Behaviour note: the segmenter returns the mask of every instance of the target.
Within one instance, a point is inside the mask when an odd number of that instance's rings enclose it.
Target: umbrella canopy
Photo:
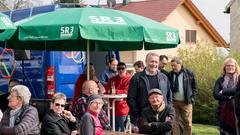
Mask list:
[[[11,21],[8,16],[2,13],[0,13],[0,41],[4,41],[8,39],[13,35],[16,30],[16,28]]]
[[[18,27],[17,31],[7,44],[7,47],[16,49],[47,50],[67,50],[71,51],[78,50],[87,50],[88,46],[90,50],[105,51],[140,50],[144,48],[146,50],[176,47],[180,42],[178,30],[167,26],[160,23],[144,17],[130,13],[111,9],[97,8],[85,7],[87,8],[76,8],[60,9],[54,12],[51,12],[34,16],[16,23]]]

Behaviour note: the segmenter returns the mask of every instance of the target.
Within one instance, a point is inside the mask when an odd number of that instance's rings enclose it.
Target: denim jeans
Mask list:
[[[116,116],[115,119],[115,131],[117,131],[124,132],[125,131],[125,127],[127,118],[127,116]]]

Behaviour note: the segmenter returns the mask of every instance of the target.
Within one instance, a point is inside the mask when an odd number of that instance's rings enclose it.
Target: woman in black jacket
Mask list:
[[[62,93],[58,93],[53,97],[50,111],[44,116],[42,123],[41,131],[41,135],[72,135],[77,134],[77,129],[76,118],[72,115],[70,111],[68,111],[64,110],[64,109],[66,102],[66,96]]]
[[[231,91],[235,89],[236,89],[238,81],[239,75],[239,68],[238,64],[235,59],[231,58],[227,58],[224,62],[223,71],[223,75],[218,78],[215,84],[214,90],[214,94],[213,94],[215,99],[218,100],[219,105],[217,109],[217,114],[218,122],[220,129],[220,135],[233,134],[237,134],[236,127],[235,107],[234,103],[236,98],[233,97],[235,96],[227,95],[223,94],[223,91]]]

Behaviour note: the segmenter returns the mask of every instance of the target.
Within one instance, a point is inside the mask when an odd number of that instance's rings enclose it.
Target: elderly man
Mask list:
[[[180,134],[179,123],[179,122],[180,115],[184,123],[184,135],[192,135],[192,105],[194,102],[195,97],[197,93],[196,82],[195,76],[193,72],[183,67],[182,60],[178,57],[174,57],[171,61],[172,70],[169,75],[169,79],[171,83],[171,87],[173,94],[173,106],[176,112],[175,119],[174,123],[173,134],[176,135]]]
[[[140,133],[146,134],[157,135],[171,135],[171,131],[173,126],[174,110],[171,105],[165,105],[162,94],[161,90],[157,89],[151,89],[148,93],[148,100],[150,104],[151,105],[143,109],[142,118],[141,117],[140,128]]]
[[[73,111],[73,115],[77,118],[78,122],[81,123],[82,116],[87,112],[88,103],[87,102],[88,97],[89,97],[94,94],[98,94],[99,87],[98,86],[95,81],[91,80],[90,80],[83,82],[82,93],[82,97],[79,98],[76,102],[76,106]],[[107,116],[104,110],[102,109],[99,114],[98,116],[100,121],[103,128],[103,129],[110,130],[111,128],[108,117]]]
[[[139,123],[137,122],[139,119],[141,115],[142,111],[142,109],[148,106],[149,105],[148,98],[148,92],[149,90],[154,88],[161,89],[164,100],[167,105],[172,103],[172,94],[170,88],[170,84],[166,75],[158,71],[159,59],[159,55],[155,53],[151,52],[147,54],[145,62],[146,63],[146,67],[144,71],[139,73],[136,73],[132,78],[130,82],[129,91],[128,89],[127,103],[130,109],[131,122],[135,125],[136,133],[137,131],[137,127],[136,127]]]
[[[4,112],[2,120],[0,124],[0,134],[22,135],[33,134],[38,134],[40,133],[39,124],[39,119],[37,109],[30,105],[29,106],[29,102],[31,95],[31,94],[29,90],[26,86],[22,85],[16,85],[11,89],[10,94],[8,97],[8,102],[9,100],[8,106],[9,108]]]

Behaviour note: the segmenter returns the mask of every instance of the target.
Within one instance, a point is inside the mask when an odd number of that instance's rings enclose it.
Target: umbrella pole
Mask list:
[[[90,67],[90,47],[89,40],[87,40],[87,80],[90,80],[90,69],[89,71]]]

